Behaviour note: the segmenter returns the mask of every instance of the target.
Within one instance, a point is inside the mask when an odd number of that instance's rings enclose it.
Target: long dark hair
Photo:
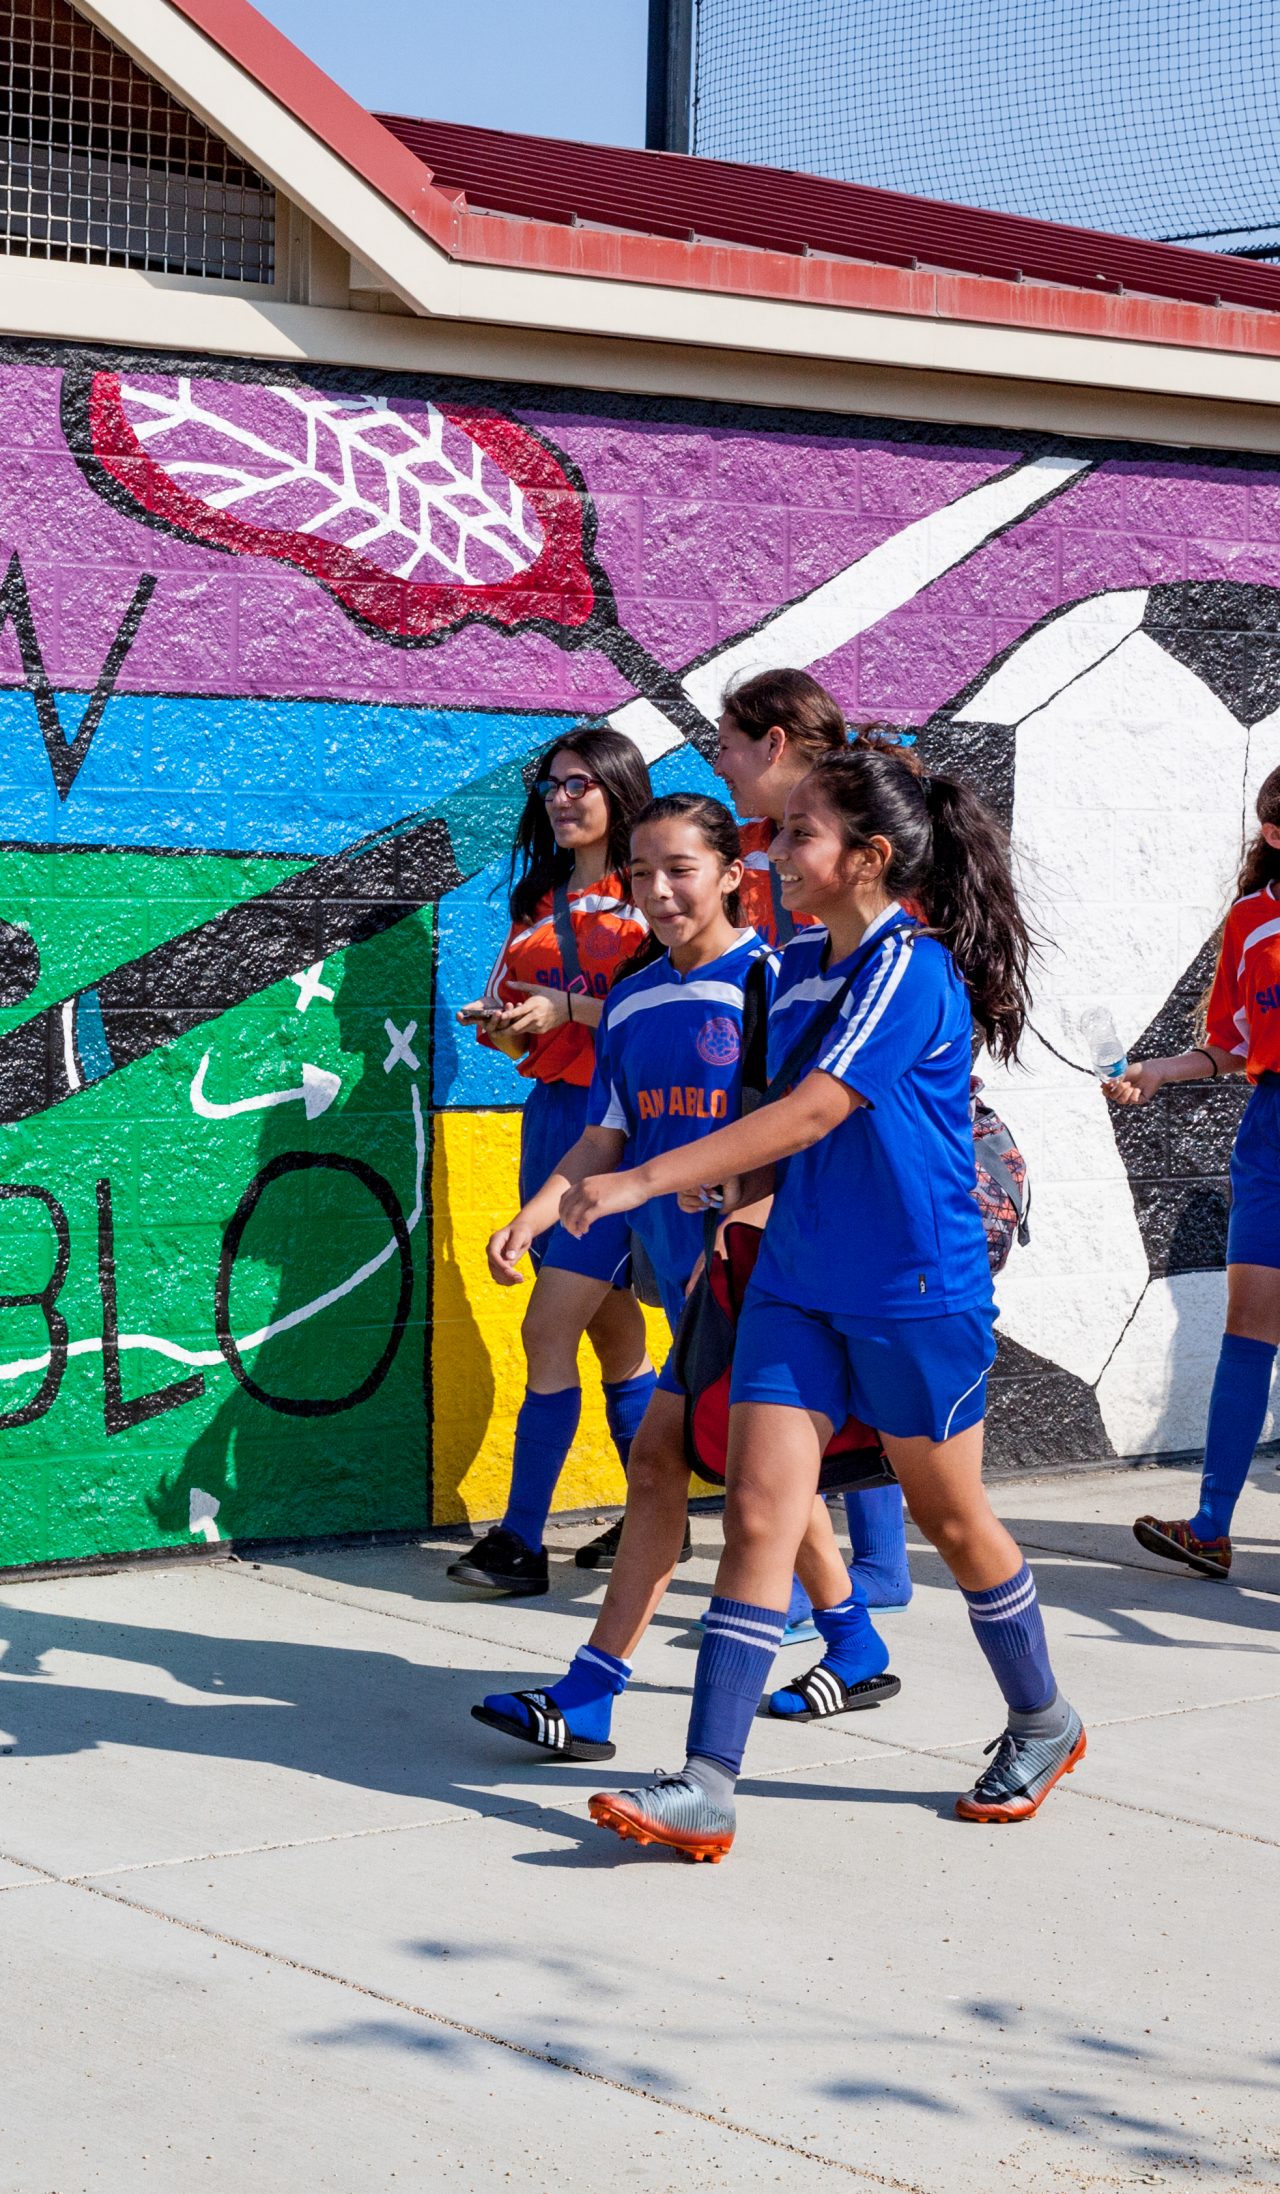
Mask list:
[[[739,826],[726,806],[713,796],[690,792],[676,792],[654,798],[632,819],[631,837],[643,826],[668,820],[690,820],[698,830],[707,846],[719,858],[722,872],[742,858]],[[662,956],[665,949],[651,931],[637,949],[615,972],[615,984]],[[740,894],[736,887],[724,900],[725,914],[738,927],[742,922]]]
[[[848,846],[866,845],[872,837],[885,837],[892,851],[884,873],[885,888],[897,898],[911,900],[922,909],[928,928],[950,949],[966,982],[975,1018],[995,1059],[1007,1061],[1015,1058],[1029,1007],[1028,970],[1033,945],[1013,885],[1007,836],[993,814],[966,785],[944,776],[924,774],[900,753],[861,742],[817,763],[811,777],[835,813]]]
[[[722,711],[742,734],[755,742],[764,739],[773,727],[781,728],[800,755],[815,762],[825,753],[841,750],[847,742],[848,733],[842,709],[826,689],[805,670],[781,667],[729,684],[722,697]]]
[[[545,894],[570,878],[575,860],[572,852],[557,846],[543,797],[536,791],[536,783],[548,775],[555,756],[568,750],[577,755],[604,791],[608,810],[607,870],[625,872],[634,817],[653,798],[648,769],[634,742],[609,726],[581,725],[562,734],[538,759],[533,769],[528,796],[516,831],[511,858],[510,913],[513,922],[531,922]]]
[[[1259,830],[1246,850],[1236,885],[1236,897],[1253,895],[1269,883],[1280,880],[1280,851],[1270,846]],[[1271,772],[1262,783],[1255,802],[1255,811],[1260,824],[1280,825],[1280,766]]]

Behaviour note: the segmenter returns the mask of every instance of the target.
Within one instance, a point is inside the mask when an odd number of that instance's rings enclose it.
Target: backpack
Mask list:
[[[993,1276],[1005,1268],[1015,1240],[1025,1248],[1029,1239],[1030,1191],[1025,1160],[1006,1124],[981,1095],[984,1085],[978,1077],[971,1077],[970,1096],[977,1177],[974,1193],[986,1232],[988,1256]]]

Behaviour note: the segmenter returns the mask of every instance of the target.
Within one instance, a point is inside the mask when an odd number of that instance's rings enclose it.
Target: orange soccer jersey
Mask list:
[[[1270,885],[1237,901],[1227,917],[1219,959],[1208,1006],[1206,1033],[1209,1044],[1244,1058],[1249,1079],[1256,1082],[1263,1072],[1280,1072],[1280,903]]]
[[[621,877],[611,873],[589,888],[569,892],[569,909],[586,993],[603,1000],[620,965],[638,949],[648,932],[643,918],[627,899]],[[552,893],[546,893],[531,923],[513,925],[485,987],[485,995],[509,1004],[522,1003],[527,994],[513,987],[524,981],[562,991],[565,975],[554,927]],[[572,1022],[536,1037],[516,1068],[523,1077],[549,1082],[560,1081],[584,1087],[590,1085],[594,1064],[594,1030]]]
[[[778,909],[780,902],[776,900],[768,849],[777,833],[778,826],[769,818],[757,818],[740,824],[740,841],[745,870],[740,895],[743,919],[770,945],[778,945]],[[793,917],[793,927],[798,928],[812,926],[813,917],[801,914]]]

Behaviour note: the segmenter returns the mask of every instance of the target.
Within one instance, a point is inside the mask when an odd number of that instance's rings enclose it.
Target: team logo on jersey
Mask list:
[[[741,1052],[741,1039],[737,1022],[728,1016],[713,1016],[704,1023],[696,1037],[696,1048],[701,1058],[710,1066],[730,1066],[738,1060]]]

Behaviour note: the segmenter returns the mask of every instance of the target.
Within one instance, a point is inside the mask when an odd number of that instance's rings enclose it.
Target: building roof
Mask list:
[[[1280,311],[1280,271],[1189,248],[1124,237],[782,170],[669,153],[600,146],[381,113],[376,119],[428,168],[437,187],[475,209],[563,226],[586,224],[685,241],[720,241],[783,253],[824,254],[915,270],[930,267],[1012,281],[1032,280],[1099,292],[1131,292],[1209,305],[1232,304]]]
[[[1273,358],[1280,356],[1280,269],[1180,246],[1135,240],[783,171],[662,153],[587,145],[395,116],[374,117],[328,78],[246,0],[165,0],[312,136],[457,267],[625,285],[637,296],[656,289],[864,313]],[[656,306],[630,313],[630,332],[660,340],[670,334],[673,315]],[[405,278],[395,284],[419,311],[438,309]],[[81,0],[104,18],[119,13],[116,0]],[[714,342],[716,322],[709,317],[699,340]]]

